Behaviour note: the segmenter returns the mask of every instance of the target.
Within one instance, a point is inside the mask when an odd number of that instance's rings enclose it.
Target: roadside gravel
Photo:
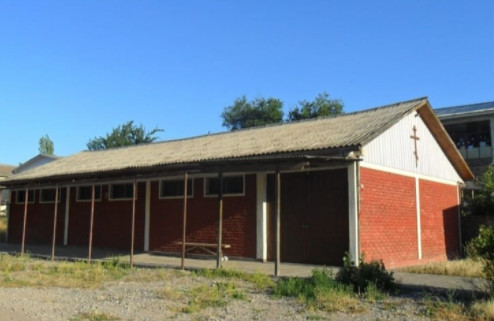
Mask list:
[[[245,292],[245,297],[241,299],[230,299],[225,306],[209,307],[190,313],[183,312],[189,301],[188,290],[202,286],[212,286],[217,281],[199,276],[188,275],[172,277],[163,280],[141,281],[143,280],[131,281],[127,280],[105,283],[103,287],[92,289],[50,287],[42,288],[27,287],[17,288],[0,288],[0,320],[32,321],[129,320],[139,321],[176,320],[233,320],[237,321],[250,320],[356,320],[364,321],[385,320],[395,321],[408,320],[429,320],[416,313],[422,308],[411,298],[390,298],[370,306],[365,311],[353,314],[331,313],[308,309],[296,300],[288,298],[275,298],[243,281],[238,281],[238,288]]]

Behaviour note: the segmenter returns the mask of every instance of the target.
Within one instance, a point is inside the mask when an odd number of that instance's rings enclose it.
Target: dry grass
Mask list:
[[[443,262],[437,262],[429,263],[422,265],[409,267],[401,269],[401,271],[411,273],[427,274],[448,275],[452,276],[473,277],[479,277],[484,278],[483,266],[482,262],[470,259],[464,259],[462,260],[458,260]]]
[[[494,321],[494,299],[492,299],[488,301],[482,301],[478,302],[473,305],[472,309],[478,317],[480,319],[482,319],[490,321]]]
[[[6,241],[7,223],[7,219],[5,216],[1,216],[3,217],[0,217],[0,242],[4,242]]]
[[[27,287],[31,286],[38,287],[50,287],[52,286],[70,288],[90,288],[102,286],[103,282],[121,279],[130,274],[133,270],[123,267],[116,262],[96,263],[91,264],[84,262],[55,262],[33,259],[28,256],[21,257],[3,254],[0,254],[0,286],[5,287],[17,287],[22,286]]]

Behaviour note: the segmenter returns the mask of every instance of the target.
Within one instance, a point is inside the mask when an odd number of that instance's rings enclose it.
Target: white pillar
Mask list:
[[[359,188],[357,185],[357,179],[358,175],[357,170],[357,163],[353,162],[352,164],[348,166],[348,178],[349,212],[349,253],[357,266],[359,262],[359,241],[358,218],[358,198]]]
[[[70,202],[70,188],[68,185],[66,188],[66,200],[65,209],[64,228],[64,237],[63,242],[64,246],[67,246],[68,244],[68,238],[69,222]]]
[[[144,235],[144,251],[149,251],[150,226],[150,212],[151,190],[151,182],[146,180],[145,206],[145,214]]]
[[[421,233],[421,213],[420,196],[420,192],[419,179],[417,175],[415,178],[415,186],[416,206],[416,211],[417,231],[417,238],[418,256],[418,260],[422,259],[422,254]]]
[[[257,192],[256,201],[256,258],[264,262],[267,260],[267,173],[256,173],[256,182],[257,180],[256,189]]]

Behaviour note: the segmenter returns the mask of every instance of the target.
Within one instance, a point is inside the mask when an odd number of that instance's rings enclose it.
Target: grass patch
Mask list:
[[[352,287],[341,283],[334,280],[333,276],[326,270],[313,270],[311,278],[294,278],[280,279],[273,291],[274,297],[294,297],[305,303],[308,307],[323,310],[329,312],[357,312],[365,310],[358,297],[353,291]]]
[[[482,262],[478,260],[468,259],[464,259],[462,260],[458,260],[442,262],[437,262],[429,263],[422,265],[414,266],[400,269],[400,271],[411,273],[445,275],[467,277],[476,277],[485,278],[485,274],[483,271],[483,266]]]
[[[275,283],[271,277],[267,275],[259,273],[247,273],[232,269],[201,269],[192,273],[210,279],[224,278],[229,279],[236,279],[245,281],[255,285],[256,288],[260,290],[267,290],[273,288],[275,285]]]
[[[230,282],[215,282],[210,285],[208,284],[204,284],[193,288],[187,291],[184,295],[188,297],[188,303],[182,310],[182,312],[189,313],[195,313],[206,308],[213,307],[211,308],[224,307],[231,299],[241,300],[245,300],[246,296],[245,292],[237,287],[233,282],[229,281]]]
[[[26,287],[30,286],[41,287],[48,287],[53,286],[69,288],[88,288],[97,287],[107,281],[119,280],[132,272],[127,266],[119,264],[118,260],[112,260],[108,262],[95,262],[90,264],[86,262],[55,262],[33,259],[28,256],[21,257],[4,254],[0,254],[0,286],[7,287]]]
[[[120,318],[116,316],[110,314],[97,312],[98,311],[90,311],[92,312],[88,312],[82,313],[73,318],[70,319],[70,321],[105,321],[116,320],[120,320]]]
[[[492,300],[476,302],[473,306],[472,309],[477,318],[490,321],[494,321],[494,299],[490,299]]]

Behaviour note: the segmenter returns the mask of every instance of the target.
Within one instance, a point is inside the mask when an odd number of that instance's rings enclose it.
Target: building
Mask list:
[[[60,158],[59,156],[42,154],[39,154],[25,162],[21,164],[13,170],[13,173],[20,173],[31,169],[48,163],[52,161],[56,160]]]
[[[475,175],[479,175],[483,173],[488,165],[493,163],[494,155],[494,150],[491,145],[494,139],[494,102],[480,103],[435,109],[436,113],[459,150],[471,168]]]
[[[224,253],[230,257],[316,264],[341,265],[345,252],[350,252],[355,259],[365,253],[366,259],[382,259],[389,268],[432,261],[445,260],[458,254],[460,249],[459,224],[459,185],[473,178],[471,171],[440,123],[426,97],[363,111],[336,116],[255,128],[197,137],[102,151],[84,151],[13,176],[4,183],[13,191],[9,223],[9,242],[50,243],[54,233],[58,244],[103,247],[129,249],[132,243],[137,250],[181,253],[181,241],[205,244],[227,244]],[[53,233],[55,216],[57,230]]]
[[[10,198],[10,191],[6,189],[4,189],[1,185],[1,181],[5,179],[12,174],[13,169],[14,170],[15,166],[10,165],[0,164],[0,216],[5,216],[6,214],[7,203]]]

